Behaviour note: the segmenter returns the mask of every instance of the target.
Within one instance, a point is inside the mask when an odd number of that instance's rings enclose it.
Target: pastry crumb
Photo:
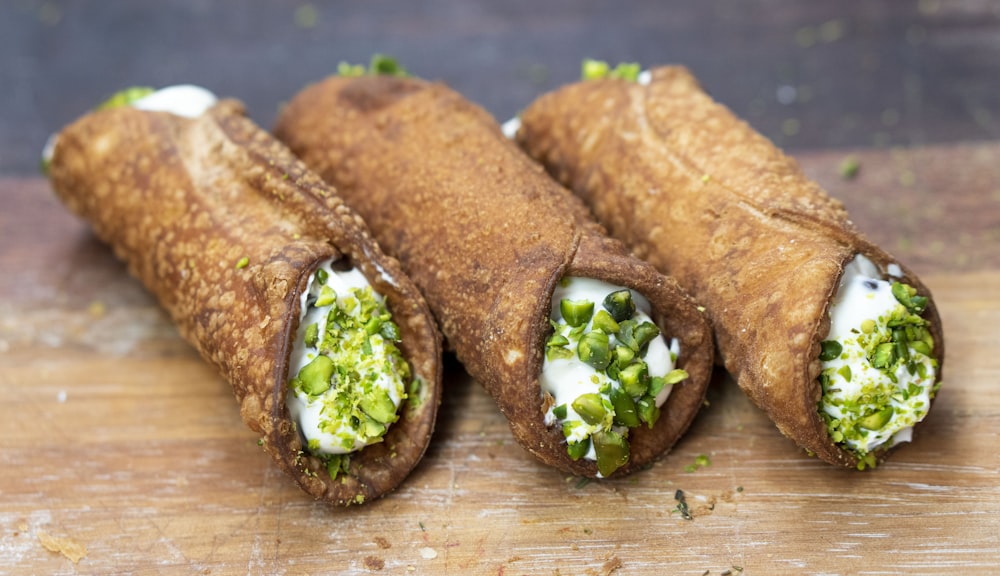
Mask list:
[[[35,533],[38,540],[44,548],[52,552],[60,553],[71,561],[76,564],[87,555],[86,547],[73,539],[69,538],[55,537],[40,529]]]

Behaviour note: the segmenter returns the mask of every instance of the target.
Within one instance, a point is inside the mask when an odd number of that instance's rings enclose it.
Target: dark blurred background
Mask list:
[[[740,0],[679,1],[513,0],[334,1],[192,0],[4,0],[0,5],[0,175],[32,174],[46,137],[118,89],[130,85],[202,84],[219,94],[243,99],[254,118],[268,128],[281,104],[305,84],[332,73],[339,62],[365,63],[375,51],[395,56],[415,75],[445,81],[504,120],[540,93],[577,78],[582,57],[644,64],[680,63],[690,67],[714,96],[791,152],[811,149],[888,147],[1000,138],[1000,0],[881,0],[847,1]]]

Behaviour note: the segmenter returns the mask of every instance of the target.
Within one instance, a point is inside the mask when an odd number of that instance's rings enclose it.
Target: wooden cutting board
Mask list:
[[[1000,557],[1000,144],[985,143],[912,150],[855,152],[861,171],[849,181],[837,174],[846,151],[802,155],[804,169],[845,202],[859,227],[921,274],[936,297],[945,325],[948,353],[941,396],[912,444],[901,447],[883,467],[864,473],[834,469],[798,451],[720,372],[693,428],[669,455],[644,472],[620,480],[585,482],[544,467],[517,446],[489,397],[450,359],[434,446],[401,488],[384,499],[346,510],[313,502],[277,470],[241,421],[229,387],[184,343],[152,299],[81,223],[61,209],[42,179],[0,179],[0,574],[142,573],[229,574],[805,574],[972,573],[996,569]],[[682,491],[693,518],[685,519],[678,511],[677,491]]]

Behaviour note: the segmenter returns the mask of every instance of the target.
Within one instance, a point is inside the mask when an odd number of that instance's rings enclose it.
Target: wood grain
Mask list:
[[[400,490],[382,500],[342,511],[311,501],[273,466],[239,418],[230,389],[178,336],[163,313],[104,248],[54,200],[41,179],[0,179],[0,564],[0,574],[142,573],[247,574],[716,574],[934,574],[988,571],[1000,562],[1000,422],[1000,340],[994,331],[1000,323],[1000,163],[1000,144],[971,144],[911,151],[857,152],[862,168],[856,180],[840,180],[836,166],[846,151],[805,156],[803,167],[846,201],[860,227],[921,271],[939,303],[948,340],[945,388],[914,443],[902,447],[885,465],[867,474],[837,470],[801,454],[747,401],[728,377],[718,373],[704,411],[673,452],[647,470],[622,480],[584,483],[543,467],[516,445],[489,397],[451,360],[446,378],[447,395],[430,452]],[[43,535],[66,539],[87,548],[78,563],[43,546]],[[683,490],[694,517],[687,521],[677,512],[676,490]],[[900,184],[898,160],[907,160],[913,175]],[[687,472],[701,454],[711,465]],[[919,235],[932,241],[894,244]]]

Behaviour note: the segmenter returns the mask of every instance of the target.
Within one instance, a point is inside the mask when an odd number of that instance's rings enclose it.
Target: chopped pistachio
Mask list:
[[[610,392],[610,398],[614,411],[614,423],[622,426],[633,427],[639,426],[640,422],[637,412],[637,406],[631,395],[621,388],[613,387]]]
[[[553,415],[557,418],[561,420],[565,419],[567,415],[567,411],[568,409],[566,404],[561,404],[553,408]]]
[[[575,461],[585,456],[589,450],[591,442],[589,437],[581,441],[573,443],[573,442],[567,444],[567,452],[571,459]]]
[[[644,322],[636,327],[633,333],[634,338],[639,350],[643,350],[648,344],[650,342],[660,334],[660,329],[650,322]]]
[[[924,296],[917,296],[916,288],[900,282],[893,282],[891,289],[893,296],[911,312],[917,314],[922,313],[929,302],[928,298]]]
[[[829,361],[838,357],[842,352],[843,348],[839,341],[833,340],[827,340],[822,342],[821,343],[821,352],[819,357],[821,361]]]
[[[890,405],[877,412],[871,414],[858,421],[858,425],[863,428],[870,430],[880,430],[888,423],[892,416],[895,409]]]
[[[689,374],[685,370],[681,369],[675,369],[670,372],[664,377],[665,384],[670,385],[678,383],[688,378]]]
[[[856,156],[850,155],[842,160],[838,167],[839,174],[842,179],[849,180],[856,177],[860,169],[860,161]]]
[[[600,331],[592,331],[585,334],[579,341],[577,350],[580,360],[594,367],[595,369],[600,370],[607,368],[611,361],[608,336]]]
[[[635,304],[632,298],[630,290],[626,289],[622,289],[608,294],[604,300],[603,306],[610,314],[615,321],[619,323],[632,318],[635,314],[636,310]]]
[[[596,453],[598,470],[603,477],[608,477],[627,462],[630,454],[628,441],[620,434],[611,430],[595,432],[591,437]]]
[[[305,345],[311,348],[315,348],[318,340],[318,323],[312,323],[305,328],[303,341]]]
[[[129,106],[138,100],[156,91],[151,87],[137,87],[127,88],[113,94],[113,95],[97,106],[96,110],[102,110]]]
[[[638,63],[619,63],[613,70],[608,63],[603,61],[591,59],[585,59],[582,64],[581,69],[581,78],[584,80],[594,80],[604,78],[617,78],[632,82],[636,82],[642,69]]]
[[[582,80],[591,80],[604,78],[608,74],[610,67],[608,63],[603,61],[591,59],[585,59],[582,64],[581,73]]]
[[[649,428],[652,428],[658,420],[662,410],[656,406],[655,397],[647,396],[638,401],[636,404],[639,418],[642,422],[646,423]]]
[[[235,266],[238,269],[242,269],[247,267],[249,263],[249,258],[245,256],[238,260]]]
[[[876,346],[870,358],[871,366],[878,368],[886,368],[892,365],[895,361],[896,357],[896,353],[894,344],[890,342],[886,342]]]
[[[619,326],[618,324],[607,311],[602,309],[597,311],[593,317],[592,328],[596,330],[600,330],[606,334],[613,334],[619,332]]]
[[[334,362],[328,357],[320,354],[298,372],[297,380],[301,382],[301,389],[306,393],[313,396],[321,394],[330,388],[331,384],[331,379],[335,370]]]
[[[317,307],[329,306],[336,301],[337,296],[334,290],[328,286],[323,286],[314,304]]]
[[[380,423],[389,423],[394,422],[397,418],[395,413],[396,408],[387,391],[383,388],[376,388],[372,392],[361,397],[359,407],[367,414]]]
[[[648,367],[645,362],[639,361],[631,365],[620,371],[620,379],[622,386],[627,393],[634,397],[640,397],[646,394],[649,388],[650,378],[648,372]]]
[[[574,410],[587,424],[594,425],[601,424],[607,415],[607,411],[604,405],[600,394],[594,393],[588,393],[580,396],[571,403]]]
[[[585,324],[590,321],[594,311],[594,303],[587,300],[574,301],[563,298],[560,302],[560,312],[568,325],[575,327]]]

